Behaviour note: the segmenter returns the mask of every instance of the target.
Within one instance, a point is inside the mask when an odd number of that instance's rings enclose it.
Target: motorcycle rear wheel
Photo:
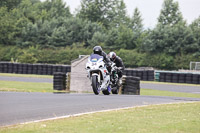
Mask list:
[[[119,92],[119,87],[117,87],[119,86],[115,87],[111,90],[112,92],[112,94],[118,94]]]
[[[100,84],[98,83],[98,79],[96,78],[99,78],[95,75],[96,76],[92,76],[92,86],[94,94],[97,95],[100,93],[100,89],[99,91]]]
[[[107,90],[103,90],[102,93],[105,95],[109,95],[111,93]]]

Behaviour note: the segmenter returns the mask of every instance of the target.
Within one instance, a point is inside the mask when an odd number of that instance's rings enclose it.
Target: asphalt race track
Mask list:
[[[183,102],[200,101],[200,98],[186,98],[172,97],[150,96],[123,95],[113,95],[105,96],[102,94],[98,95],[90,94],[79,94],[57,93],[39,93],[17,92],[0,92],[0,127],[38,120],[40,120],[57,117],[89,112],[106,110],[113,109],[146,105],[159,104],[170,103]],[[141,83],[141,88],[147,89],[162,90],[179,92],[192,93],[200,94],[200,86],[194,85],[182,85],[153,83],[149,82],[150,83]],[[53,80],[48,78],[36,78],[18,77],[0,76],[0,80],[9,81],[35,82],[53,83]]]
[[[60,94],[48,93],[40,93],[8,92],[0,92],[0,126],[5,126],[22,123],[37,120],[45,119],[49,118],[75,114],[88,112],[97,111],[120,108],[146,105],[157,104],[170,103],[181,102],[200,101],[200,98],[185,98],[171,97],[149,96],[123,95],[111,95],[107,96],[103,95],[85,94],[68,94],[64,93]]]

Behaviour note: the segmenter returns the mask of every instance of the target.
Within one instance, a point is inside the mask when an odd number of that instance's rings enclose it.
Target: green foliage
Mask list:
[[[142,64],[142,60],[145,58],[145,54],[139,53],[137,51],[133,50],[127,50],[121,49],[118,51],[116,51],[116,54],[121,57],[125,65],[125,67],[136,67],[145,66]]]
[[[127,15],[126,14],[126,7],[123,1],[123,0],[86,0],[82,0],[81,3],[81,8],[78,13],[77,16],[84,19],[94,22],[100,23],[101,24],[108,29],[112,24],[113,28],[115,26],[117,26],[122,23],[123,24],[127,23],[128,19]]]
[[[19,5],[22,0],[1,0],[0,3],[0,7],[7,7],[8,10],[11,10],[15,8]]]
[[[67,4],[62,1],[64,0],[46,0],[46,1],[42,3],[41,8],[43,9],[42,11],[48,16],[46,16],[48,20],[51,20],[52,18],[57,19],[61,17],[68,18],[72,17],[72,14],[70,13],[69,6],[65,5]],[[47,15],[46,13],[47,11]]]
[[[178,2],[174,2],[173,0],[164,0],[163,7],[162,7],[160,15],[158,19],[158,24],[165,25],[169,25],[171,26],[178,23],[183,21],[183,18],[181,12],[179,10],[179,6]]]
[[[110,48],[111,49],[122,49],[120,48],[129,49],[133,49],[137,46],[133,43],[134,39],[133,41],[134,34],[131,29],[124,25],[121,25],[117,28],[113,28],[107,33],[108,35],[106,42],[106,47]]]
[[[195,39],[195,43],[197,44],[198,48],[196,49],[197,51],[198,52],[194,53],[196,56],[200,56],[200,16],[196,19],[195,19],[189,27],[191,28],[193,35]]]
[[[16,23],[17,17],[16,19],[15,13],[18,11],[15,9],[9,12],[7,11],[7,7],[3,7],[1,8],[0,9],[0,43],[5,45],[9,45],[14,44],[15,37],[17,30]]]
[[[20,56],[19,57],[19,62],[24,63],[36,63],[37,61],[37,59],[35,58],[33,53],[31,53],[24,51],[22,55]]]
[[[176,55],[174,59],[174,68],[177,69],[189,69],[189,65],[191,61],[195,62],[199,62],[200,60],[200,56],[196,56],[191,54],[184,54],[184,53],[180,55]]]
[[[121,56],[125,63],[126,67],[134,67],[149,66],[164,69],[171,69],[188,68],[189,61],[199,61],[200,51],[200,18],[195,19],[192,24],[188,26],[184,20],[180,11],[178,3],[171,0],[165,0],[158,19],[158,23],[155,28],[145,30],[143,27],[141,14],[138,8],[135,8],[132,18],[129,17],[126,12],[126,6],[123,0],[81,0],[81,6],[77,14],[71,14],[69,7],[63,0],[47,0],[43,2],[39,0],[5,0],[0,2],[0,61],[17,61],[29,63],[51,63],[70,64],[71,60],[76,59],[81,54],[92,54],[92,48],[96,45],[101,45],[107,53],[111,50],[116,51],[119,56]]]
[[[178,23],[177,25],[171,26],[167,25],[163,27],[161,26],[157,26],[154,30],[150,31],[144,42],[143,47],[144,51],[155,53],[159,53],[162,52],[173,55],[180,54],[183,50],[186,54],[189,53],[193,53],[198,51],[198,46],[195,42],[195,39],[190,28],[189,28],[182,23]]]
[[[104,46],[105,42],[105,41],[107,37],[104,33],[99,32],[95,32],[91,40],[88,41],[91,47],[93,47],[97,45]]]
[[[128,26],[122,25],[119,27],[118,33],[117,44],[116,43],[118,49],[119,48],[123,48],[130,49],[134,49],[135,47],[134,43],[132,42],[133,40],[133,35],[134,37],[132,30],[127,27]]]
[[[141,14],[138,8],[135,8],[133,16],[131,19],[131,28],[132,28],[134,32],[138,32],[141,33],[143,29],[142,18],[141,19]]]
[[[146,54],[146,55],[142,61],[144,61],[141,63],[145,65],[145,66],[157,68],[161,69],[165,69],[169,70],[174,69],[173,63],[174,64],[173,60],[173,56],[167,55],[164,53],[160,53],[158,54],[152,54],[154,55],[150,54]]]
[[[21,53],[21,49],[17,48],[19,47],[13,46],[0,46],[0,61],[10,61],[11,59],[16,60],[18,59],[18,57]]]
[[[138,8],[135,8],[133,16],[131,19],[131,24],[130,26],[134,34],[132,44],[133,42],[132,46],[135,46],[131,48],[137,48],[139,50],[141,45],[143,44],[145,32],[143,30],[143,26],[142,21],[141,14]]]

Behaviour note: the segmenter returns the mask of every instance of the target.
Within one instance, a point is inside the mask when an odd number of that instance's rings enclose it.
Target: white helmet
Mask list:
[[[109,55],[108,55],[111,61],[115,61],[116,57],[116,53],[114,52],[110,52]]]

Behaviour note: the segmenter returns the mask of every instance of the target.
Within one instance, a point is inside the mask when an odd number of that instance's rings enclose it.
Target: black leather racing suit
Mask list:
[[[103,50],[101,53],[101,56],[103,56],[104,60],[106,63],[110,63],[110,60],[107,55]]]
[[[115,60],[113,61],[116,65],[118,68],[117,75],[118,73],[119,78],[121,78],[123,74],[122,71],[122,70],[126,69],[125,68],[124,64],[122,60],[119,56],[116,56]]]

